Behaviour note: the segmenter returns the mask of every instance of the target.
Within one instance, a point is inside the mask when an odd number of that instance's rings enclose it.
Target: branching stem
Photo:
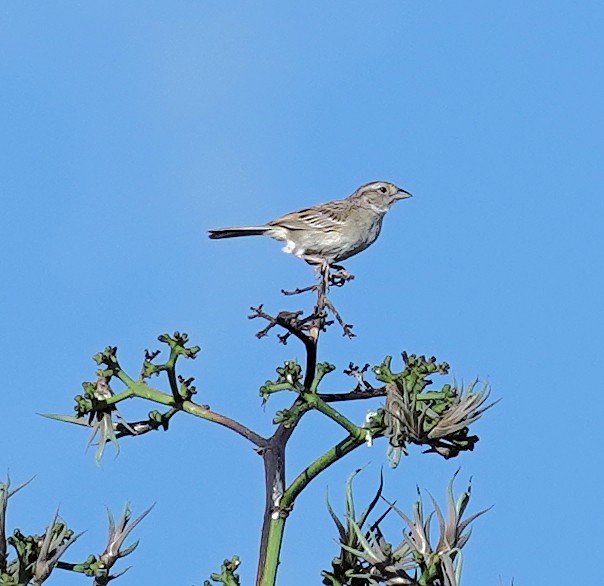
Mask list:
[[[318,475],[334,463],[352,451],[365,443],[364,437],[359,437],[349,436],[330,449],[302,471],[287,489],[281,501],[281,507],[286,508],[291,507],[302,490]]]
[[[124,392],[116,394],[100,402],[101,406],[106,405],[112,405],[133,397],[139,397],[153,402],[180,409],[190,414],[203,419],[214,422],[227,428],[237,433],[250,441],[259,448],[264,448],[267,444],[268,440],[245,426],[239,422],[204,407],[190,400],[178,401],[171,395],[154,388],[145,383],[129,380],[133,381]]]
[[[312,407],[325,415],[341,426],[353,437],[360,437],[362,434],[361,428],[355,424],[338,411],[329,405],[320,397],[317,394],[309,392],[305,392],[302,396],[305,401],[309,403]]]

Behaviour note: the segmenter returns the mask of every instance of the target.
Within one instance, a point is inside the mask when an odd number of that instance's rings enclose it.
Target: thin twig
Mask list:
[[[348,324],[342,317],[328,296],[330,286],[340,287],[355,277],[339,265],[330,266],[326,264],[319,267],[319,281],[312,285],[291,290],[281,289],[282,293],[287,296],[292,296],[310,292],[316,292],[316,301],[312,312],[308,315],[303,317],[303,311],[289,312],[281,312],[275,317],[265,312],[262,305],[251,308],[253,313],[249,316],[250,319],[261,318],[268,322],[266,327],[257,332],[256,337],[261,338],[267,336],[271,329],[278,324],[288,331],[284,334],[277,334],[281,343],[286,344],[291,334],[299,337],[296,333],[316,339],[321,331],[325,331],[328,326],[332,325],[335,321],[326,319],[330,312],[342,328],[344,335],[351,338],[355,336],[352,330],[352,324]]]
[[[319,393],[318,395],[325,403],[359,400],[386,396],[386,390],[384,386],[379,388],[373,388],[365,390],[356,390],[345,393]]]
[[[289,296],[297,295],[303,293],[314,290],[317,290],[318,286],[317,284],[301,288],[297,288],[293,290],[289,290],[281,289],[281,293],[284,295]]]

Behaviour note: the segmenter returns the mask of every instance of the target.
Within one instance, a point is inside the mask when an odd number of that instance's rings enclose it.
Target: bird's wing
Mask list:
[[[284,227],[291,230],[296,230],[313,228],[321,230],[330,229],[336,229],[345,223],[348,212],[347,202],[343,200],[326,203],[289,213],[270,222],[268,225]]]

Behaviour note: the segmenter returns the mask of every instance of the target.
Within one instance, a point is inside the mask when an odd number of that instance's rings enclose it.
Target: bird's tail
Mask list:
[[[235,227],[215,229],[209,230],[209,239],[217,239],[247,236],[263,235],[268,230],[268,226],[243,226],[241,227]]]

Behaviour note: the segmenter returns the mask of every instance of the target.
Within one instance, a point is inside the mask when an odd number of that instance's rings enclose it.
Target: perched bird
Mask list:
[[[282,251],[292,254],[312,264],[319,265],[323,270],[361,252],[373,243],[380,233],[384,216],[396,201],[411,197],[410,193],[391,183],[379,181],[363,185],[345,199],[328,202],[287,214],[263,225],[224,228],[209,230],[209,238],[216,239],[246,236],[265,235],[286,243]]]

